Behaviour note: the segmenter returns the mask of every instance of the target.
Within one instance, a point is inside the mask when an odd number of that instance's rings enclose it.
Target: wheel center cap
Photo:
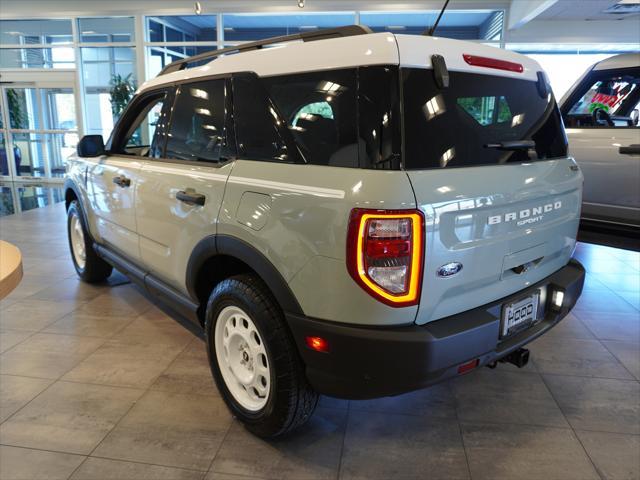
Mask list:
[[[244,362],[248,362],[249,360],[249,356],[247,352],[245,350],[242,354],[242,355]]]

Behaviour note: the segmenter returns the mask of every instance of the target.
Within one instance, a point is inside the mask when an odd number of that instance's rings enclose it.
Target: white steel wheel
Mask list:
[[[230,393],[239,404],[248,411],[257,412],[264,408],[268,400],[271,386],[270,367],[264,343],[253,321],[241,308],[234,306],[227,306],[219,313],[215,326],[214,338],[216,359],[225,383]]]
[[[72,252],[76,264],[80,269],[84,269],[86,264],[86,247],[83,228],[81,221],[76,211],[71,215],[69,228]]]

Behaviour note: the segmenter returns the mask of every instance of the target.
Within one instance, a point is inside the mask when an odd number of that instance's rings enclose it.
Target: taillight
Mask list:
[[[353,209],[350,218],[347,242],[347,262],[349,273],[365,290],[377,299],[391,306],[398,307],[414,305],[418,303],[420,292],[424,244],[424,216],[419,210],[383,210]]]
[[[524,71],[523,65],[518,63],[497,59],[467,54],[463,54],[463,57],[466,63],[473,66],[478,66],[515,72],[520,73]]]

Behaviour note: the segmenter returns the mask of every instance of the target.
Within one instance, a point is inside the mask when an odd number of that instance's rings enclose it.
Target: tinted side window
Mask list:
[[[347,69],[262,78],[262,82],[301,152],[308,163],[335,166],[358,167],[357,115],[357,69]]]
[[[563,110],[567,127],[604,127],[604,128],[637,126],[638,111],[634,113],[640,101],[640,69],[635,68],[615,70],[595,71],[589,74],[563,106]]]
[[[260,160],[293,161],[296,157],[292,151],[296,149],[280,134],[279,117],[260,81],[254,74],[239,74],[233,77],[234,107],[234,116],[239,155],[244,158]]]
[[[227,106],[226,79],[218,79],[181,85],[178,90],[170,125],[165,154],[166,158],[194,161],[202,161],[217,162],[225,160],[230,156],[233,143],[233,135],[228,131],[226,118]]]
[[[361,167],[365,168],[388,169],[399,169],[401,164],[401,123],[397,67],[372,66],[374,67],[361,67],[358,72],[358,86],[359,148],[359,162]]]

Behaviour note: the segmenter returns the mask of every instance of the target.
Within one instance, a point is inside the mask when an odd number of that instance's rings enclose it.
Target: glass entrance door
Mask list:
[[[64,175],[66,158],[74,152],[78,141],[78,127],[75,97],[73,85],[53,86],[49,83],[44,86],[36,84],[16,84],[0,85],[0,174],[4,180],[17,180],[60,181]]]

